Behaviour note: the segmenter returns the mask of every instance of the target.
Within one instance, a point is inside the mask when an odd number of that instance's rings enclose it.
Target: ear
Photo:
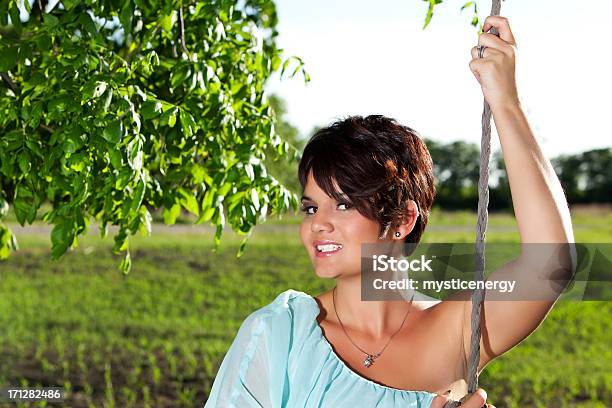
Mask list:
[[[412,231],[420,215],[417,204],[414,200],[408,200],[406,203],[406,207],[408,211],[407,215],[403,221],[393,229],[392,235],[393,239],[404,240]],[[396,237],[394,233],[398,231],[401,233],[400,237]]]

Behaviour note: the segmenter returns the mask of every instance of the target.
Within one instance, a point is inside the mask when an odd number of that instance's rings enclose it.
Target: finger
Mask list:
[[[484,50],[483,54],[483,58],[491,57],[493,56],[502,54],[502,52],[494,48],[488,47]],[[478,54],[478,47],[474,46],[471,50],[471,55],[473,59],[479,59]]]
[[[471,395],[461,406],[463,408],[481,408],[486,402],[487,395],[486,391],[479,387],[476,392]]]
[[[431,408],[443,408],[446,403],[447,402],[451,400],[451,398],[449,398],[443,395],[437,395],[432,401],[430,407]]]
[[[508,55],[512,55],[514,52],[514,45],[508,43],[503,40],[492,34],[487,33],[483,33],[478,40],[478,45],[483,45],[489,48],[493,48],[498,50]]]
[[[483,32],[487,33],[491,27],[495,27],[498,31],[501,39],[511,44],[516,45],[516,42],[509,25],[509,22],[507,18],[502,16],[488,16],[485,20],[483,27]]]
[[[474,59],[470,61],[469,66],[469,67],[471,71],[475,76],[479,82],[480,84],[480,77],[481,71],[483,68],[487,63],[488,62],[483,59]]]

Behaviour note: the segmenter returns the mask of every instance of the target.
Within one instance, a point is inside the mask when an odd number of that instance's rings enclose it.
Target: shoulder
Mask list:
[[[243,323],[243,326],[252,330],[275,332],[285,331],[296,326],[296,322],[304,322],[315,318],[318,313],[318,308],[315,300],[309,295],[303,292],[292,289],[289,289],[277,295],[273,301],[249,314]]]
[[[314,298],[305,292],[299,291],[292,289],[288,289],[277,296],[269,305],[273,310],[277,312],[281,311],[294,310],[301,306],[310,305],[314,305]]]

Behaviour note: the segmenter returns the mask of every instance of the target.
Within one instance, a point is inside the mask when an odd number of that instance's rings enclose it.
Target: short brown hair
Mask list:
[[[418,243],[424,231],[436,193],[434,182],[433,162],[426,146],[416,131],[406,126],[398,124],[396,120],[380,115],[350,116],[317,131],[309,140],[302,155],[299,165],[298,176],[303,192],[306,185],[308,174],[312,170],[315,181],[327,195],[338,201],[344,201],[346,196],[363,216],[376,221],[380,224],[379,236],[385,236],[390,227],[399,225],[408,214],[405,205],[408,200],[415,200],[420,214],[412,231],[405,239],[405,243]],[[337,184],[341,191],[337,191],[334,185],[334,179]]]

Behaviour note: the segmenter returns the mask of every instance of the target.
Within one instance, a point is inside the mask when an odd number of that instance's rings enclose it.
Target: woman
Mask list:
[[[406,302],[361,300],[361,243],[418,243],[425,228],[435,193],[431,157],[415,131],[383,116],[349,118],[318,131],[306,146],[299,168],[299,178],[303,188],[301,238],[319,277],[336,279],[336,287],[315,297],[293,290],[282,292],[273,302],[249,315],[242,325],[219,370],[205,407],[442,407],[450,392],[456,400],[465,395],[470,334],[471,290],[452,294],[452,301],[429,301],[422,297]],[[522,243],[561,243],[574,242],[569,212],[560,184],[547,159],[543,156],[522,112],[515,84],[515,41],[506,18],[491,16],[486,19],[478,44],[486,46],[483,57],[479,58],[477,47],[473,47],[470,68],[480,84],[491,109],[501,142],[510,183],[516,217]],[[548,295],[550,300],[535,302],[494,302],[485,300],[483,305],[481,350],[478,370],[528,336],[542,321],[562,291],[543,284],[532,288]],[[526,259],[518,258],[492,274],[519,280],[527,276]],[[482,407],[487,395],[480,389],[463,406]],[[498,29],[500,37],[487,33],[492,26]],[[538,276],[546,275],[549,269],[541,269]]]

